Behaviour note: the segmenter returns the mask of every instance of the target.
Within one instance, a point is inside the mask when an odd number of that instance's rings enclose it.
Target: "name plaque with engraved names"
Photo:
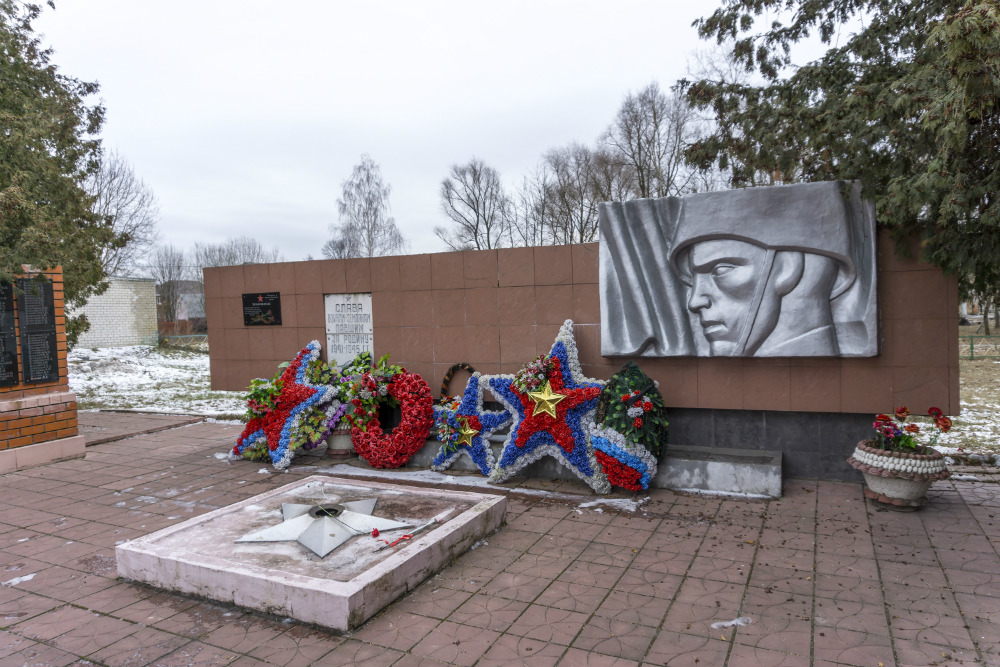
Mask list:
[[[21,363],[24,383],[35,383],[56,381],[59,377],[58,355],[53,290],[51,280],[34,278],[18,278],[18,289],[22,291],[17,300],[19,321],[21,333]]]
[[[15,314],[14,310],[13,285],[9,283],[0,283],[0,386],[12,386],[18,383],[18,363],[16,347]]]

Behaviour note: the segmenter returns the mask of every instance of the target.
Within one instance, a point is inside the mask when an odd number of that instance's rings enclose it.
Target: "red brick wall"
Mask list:
[[[49,441],[78,435],[76,396],[69,390],[67,372],[64,297],[61,267],[41,272],[53,282],[59,373],[59,379],[54,382],[15,385],[11,387],[0,387],[0,450]],[[18,343],[18,359],[20,367],[20,337]],[[15,307],[15,321],[18,316]]]
[[[463,360],[484,373],[513,373],[525,362],[549,350],[561,322],[573,318],[583,369],[591,377],[608,378],[627,359],[601,357],[597,243],[351,260],[327,260],[205,269],[205,285],[213,389],[243,390],[253,377],[269,377],[312,338],[325,342],[323,293],[372,292],[376,355],[388,352],[392,360],[424,376],[435,389],[449,366]],[[959,412],[958,377],[957,280],[928,265],[897,258],[891,241],[885,233],[879,236],[878,281],[882,355],[869,359],[788,358],[770,359],[695,358],[635,359],[660,385],[660,390],[671,407],[818,412],[881,412],[902,404],[920,412],[934,404],[951,415]],[[241,293],[275,291],[281,292],[283,327],[243,327]]]

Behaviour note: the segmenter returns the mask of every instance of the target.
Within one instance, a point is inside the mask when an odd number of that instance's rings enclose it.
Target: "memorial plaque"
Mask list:
[[[281,325],[281,304],[279,292],[269,292],[265,293],[242,294],[244,321],[244,326],[274,326]]]
[[[42,280],[35,278],[18,278],[18,287],[21,292],[17,298],[20,332],[21,330],[21,359],[23,382],[28,383],[48,382],[58,380],[59,374],[53,290],[52,283],[48,280]]]
[[[327,362],[342,366],[364,351],[369,351],[374,358],[374,345],[372,311],[372,293],[355,293],[351,294],[325,294],[326,331],[327,335]]]
[[[14,311],[13,284],[3,282],[0,286],[0,386],[12,386],[18,384],[18,365],[16,349],[15,315]]]

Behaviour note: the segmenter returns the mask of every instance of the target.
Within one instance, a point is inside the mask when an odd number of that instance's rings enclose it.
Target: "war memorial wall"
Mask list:
[[[69,389],[67,376],[65,318],[61,267],[43,271],[27,271],[12,283],[0,284],[0,474],[49,462],[84,456],[84,438],[78,434],[76,395]]]
[[[433,388],[453,365],[462,361],[485,374],[513,373],[539,354],[547,353],[563,321],[571,318],[584,374],[607,379],[630,359],[656,381],[669,411],[670,444],[782,451],[785,476],[854,479],[856,473],[843,462],[857,442],[869,436],[873,414],[904,405],[919,414],[934,406],[949,414],[959,414],[958,377],[957,280],[918,260],[915,243],[902,256],[885,230],[876,231],[873,216],[856,197],[841,200],[827,184],[787,187],[765,197],[750,191],[603,205],[601,243],[441,253],[365,259],[307,261],[205,269],[205,287],[213,389],[244,390],[253,377],[269,377],[311,339],[324,341],[324,357],[342,362],[366,348],[425,377]],[[748,277],[726,315],[712,315],[711,282],[724,283],[742,272]],[[460,393],[467,375],[459,373],[451,391]]]

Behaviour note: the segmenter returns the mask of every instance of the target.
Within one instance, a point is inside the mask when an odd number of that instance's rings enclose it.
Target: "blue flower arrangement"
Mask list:
[[[484,476],[490,475],[496,464],[489,439],[492,434],[510,424],[513,418],[509,410],[493,411],[483,410],[483,376],[476,371],[470,378],[460,401],[455,405],[456,399],[452,399],[444,405],[435,406],[434,410],[437,427],[437,438],[443,443],[431,466],[433,470],[442,471],[450,467],[463,452],[471,458]]]

